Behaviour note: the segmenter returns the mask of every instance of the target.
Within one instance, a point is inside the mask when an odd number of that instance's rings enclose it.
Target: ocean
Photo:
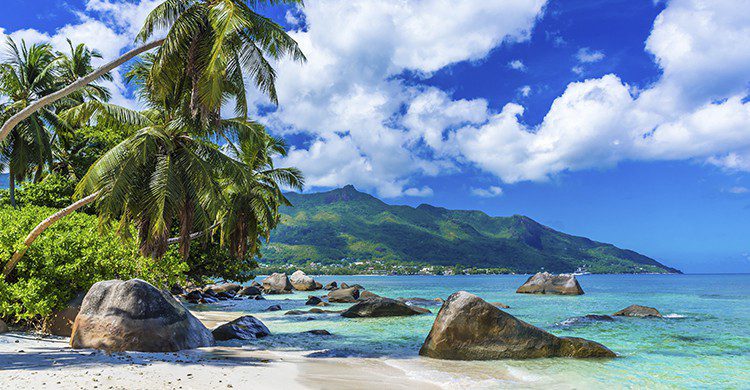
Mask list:
[[[557,335],[582,337],[602,343],[617,353],[619,358],[603,360],[580,360],[565,358],[460,362],[429,359],[418,356],[418,350],[429,331],[440,306],[429,307],[434,314],[410,317],[370,319],[346,319],[337,314],[292,316],[282,315],[288,310],[310,308],[303,305],[308,293],[296,292],[291,295],[267,296],[268,300],[225,301],[218,304],[198,306],[197,310],[221,310],[253,315],[262,320],[274,334],[270,337],[246,344],[243,348],[309,351],[310,358],[345,357],[353,359],[376,358],[402,370],[411,378],[436,382],[448,388],[502,388],[519,386],[537,388],[553,386],[557,388],[628,387],[679,387],[750,388],[750,275],[585,275],[577,277],[586,293],[581,296],[525,295],[514,292],[529,276],[517,275],[477,275],[473,276],[320,276],[315,279],[325,284],[333,280],[360,284],[374,293],[389,297],[445,298],[455,291],[466,290],[492,302],[501,302],[511,306],[506,312]],[[667,318],[618,318],[613,322],[578,322],[570,318],[591,314],[611,314],[632,304],[656,307]],[[314,329],[327,329],[335,337],[310,337],[299,332]],[[271,304],[281,304],[283,311],[263,312]],[[334,304],[326,309],[341,309],[350,305]]]

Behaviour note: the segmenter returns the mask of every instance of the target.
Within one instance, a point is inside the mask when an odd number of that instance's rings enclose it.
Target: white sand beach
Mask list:
[[[257,388],[306,389],[437,389],[437,385],[411,379],[404,372],[377,359],[321,358],[303,357],[311,351],[284,351],[250,350],[237,346],[221,346],[169,353],[148,353],[132,352],[108,354],[100,351],[71,349],[67,338],[41,336],[36,334],[12,332],[0,335],[0,381],[4,388],[33,389],[200,389],[245,388],[252,386]],[[199,312],[195,313],[210,329],[234,314],[223,312]]]

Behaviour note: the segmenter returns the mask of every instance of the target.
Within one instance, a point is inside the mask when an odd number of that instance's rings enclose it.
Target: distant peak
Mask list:
[[[342,190],[353,191],[357,191],[355,187],[352,184],[348,184],[341,188]]]

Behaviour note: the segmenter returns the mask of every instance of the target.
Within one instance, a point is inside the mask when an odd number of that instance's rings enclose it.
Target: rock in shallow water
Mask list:
[[[252,297],[261,295],[263,293],[262,292],[258,287],[254,286],[248,286],[243,288],[237,292],[237,295],[242,296],[248,296]]]
[[[328,302],[350,303],[356,302],[359,296],[359,290],[355,288],[341,288],[336,290],[330,291],[328,295]]]
[[[214,338],[221,341],[235,339],[247,340],[260,338],[270,335],[270,331],[261,321],[254,317],[249,315],[246,315],[238,318],[228,323],[223,324],[212,331]]]
[[[289,279],[285,273],[274,273],[269,276],[263,280],[262,285],[264,291],[268,294],[290,294],[293,287]]]
[[[564,274],[554,275],[547,272],[542,273],[538,273],[529,278],[522,286],[517,289],[516,293],[541,294],[577,295],[583,295],[584,292],[573,274]]]
[[[297,270],[291,275],[289,279],[292,285],[296,290],[301,291],[310,291],[318,289],[316,283],[314,279],[308,276],[301,270]]]
[[[612,315],[615,316],[640,317],[652,317],[663,318],[662,314],[655,308],[638,305],[632,305],[628,307],[617,312]]]
[[[143,280],[133,279],[128,281],[116,280],[102,281],[93,285],[84,298],[80,311],[75,321],[70,342],[73,348],[92,348],[115,351],[168,352],[214,345],[214,339],[210,331],[175,299],[168,293],[157,289]]]
[[[323,302],[322,299],[316,296],[308,296],[308,299],[305,304],[306,305],[314,306],[319,304],[319,303]]]
[[[402,302],[388,298],[378,297],[361,301],[344,311],[341,315],[348,318],[373,317],[404,316],[418,315],[424,313],[424,309],[419,310],[415,307],[409,306]]]
[[[490,304],[478,297],[465,291],[461,291],[451,295],[442,307],[436,318],[432,328],[420,351],[420,355],[439,359],[468,360],[520,359],[550,357],[574,357],[578,358],[601,357],[616,357],[614,353],[603,345],[595,342],[573,337],[558,337],[522,321]]]

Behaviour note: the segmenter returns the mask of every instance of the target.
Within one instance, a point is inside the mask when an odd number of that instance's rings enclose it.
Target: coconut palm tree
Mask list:
[[[0,142],[4,139],[16,125],[36,111],[74,92],[135,57],[151,49],[162,46],[159,51],[159,66],[155,68],[155,73],[168,72],[184,68],[190,76],[193,89],[191,104],[194,116],[199,116],[204,120],[215,119],[222,104],[230,97],[235,97],[237,113],[246,117],[247,108],[244,90],[231,90],[224,85],[226,80],[233,80],[234,84],[245,75],[252,78],[257,86],[271,98],[272,102],[278,103],[274,85],[275,73],[267,58],[277,59],[288,55],[297,60],[305,60],[296,43],[283,28],[269,19],[255,12],[260,6],[281,4],[302,5],[303,0],[166,0],[152,11],[146,20],[137,40],[141,45],[57,92],[39,99],[5,121],[0,131]],[[168,30],[166,38],[144,43],[158,31]],[[166,80],[163,76],[153,80]]]
[[[5,61],[0,64],[0,94],[6,97],[7,101],[0,106],[0,116],[6,118],[23,109],[32,101],[54,92],[58,76],[56,56],[48,44],[36,44],[29,47],[22,41],[20,47],[9,37],[6,47],[7,48]],[[58,118],[52,107],[47,107],[35,113],[20,123],[0,145],[0,154],[8,167],[10,175],[9,185],[11,206],[16,207],[15,196],[15,184],[27,177],[33,168],[51,163],[52,154],[49,128],[63,130],[67,125]]]
[[[283,140],[268,135],[263,127],[256,123],[248,122],[247,124],[262,130],[255,133],[261,135],[250,139],[244,139],[237,143],[231,142],[227,143],[231,153],[251,171],[251,180],[233,181],[226,181],[223,188],[227,203],[221,215],[221,230],[222,244],[228,248],[231,255],[237,258],[253,257],[259,253],[262,238],[269,240],[271,231],[276,227],[280,219],[279,207],[292,205],[283,195],[282,187],[299,190],[303,187],[304,179],[300,171],[295,168],[274,168],[273,157],[286,156],[287,148]]]

